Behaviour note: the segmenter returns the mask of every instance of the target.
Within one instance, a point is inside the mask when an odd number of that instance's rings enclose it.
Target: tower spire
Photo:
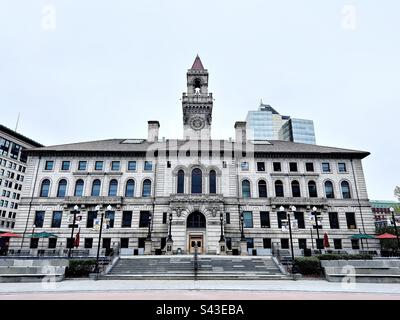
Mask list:
[[[198,54],[197,55],[191,68],[193,70],[204,70],[204,68],[200,58]]]

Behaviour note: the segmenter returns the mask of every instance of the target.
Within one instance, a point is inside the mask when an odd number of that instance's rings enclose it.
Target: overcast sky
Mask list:
[[[282,0],[278,1],[182,0],[103,1],[99,0],[0,0],[0,123],[14,129],[18,112],[22,112],[18,132],[47,145],[111,138],[147,138],[147,120],[160,120],[160,135],[169,138],[182,138],[181,94],[185,90],[186,72],[198,53],[210,74],[209,88],[214,99],[212,138],[234,138],[233,122],[245,119],[248,110],[257,109],[261,98],[282,114],[314,120],[317,144],[364,150],[372,153],[363,163],[370,198],[394,200],[393,188],[400,183],[400,134],[398,129],[400,116],[400,18],[400,0]]]

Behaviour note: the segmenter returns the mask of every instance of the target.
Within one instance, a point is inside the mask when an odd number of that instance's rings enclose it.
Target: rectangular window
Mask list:
[[[249,163],[247,162],[241,162],[241,170],[244,171],[248,171],[249,169]]]
[[[357,250],[361,249],[360,248],[359,243],[359,239],[351,239],[352,249]]]
[[[83,171],[85,171],[87,167],[87,161],[79,161],[78,164],[78,170]]]
[[[314,164],[311,162],[307,162],[306,165],[306,171],[309,172],[314,172]]]
[[[120,239],[121,247],[122,248],[129,248],[129,238],[122,238]]]
[[[330,167],[330,163],[325,162],[323,163],[322,164],[322,172],[327,173],[331,172]]]
[[[145,239],[147,238],[142,237],[140,238],[138,238],[138,248],[145,248]]]
[[[164,237],[162,238],[161,239],[161,244],[160,248],[163,250],[165,248],[167,240],[168,239]]]
[[[344,173],[347,172],[346,163],[338,163],[338,170],[340,173]]]
[[[263,238],[263,248],[266,249],[271,249],[271,239],[269,238]]]
[[[48,248],[51,249],[55,249],[57,245],[57,238],[49,238],[48,241]]]
[[[136,171],[136,161],[128,161],[128,170],[131,171]]]
[[[96,161],[95,164],[95,169],[96,171],[100,171],[103,170],[103,161]]]
[[[265,163],[263,162],[257,162],[257,171],[265,171]]]
[[[273,162],[273,170],[276,172],[280,172],[281,170],[281,163],[279,162]]]
[[[119,171],[120,169],[120,161],[112,161],[111,164],[111,170],[114,171]]]
[[[62,211],[53,211],[52,221],[51,226],[53,228],[59,228],[61,227],[62,215]]]
[[[260,218],[261,228],[270,228],[270,216],[268,211],[261,211],[260,214]]]
[[[66,248],[73,248],[74,246],[74,238],[67,238]]]
[[[145,161],[144,164],[144,171],[152,171],[152,161]]]
[[[281,241],[281,249],[289,249],[289,239],[285,238],[282,238]]]
[[[340,239],[333,239],[334,245],[334,249],[341,250],[342,248],[342,240]]]
[[[253,228],[253,219],[252,212],[250,211],[244,211],[243,214],[243,218],[244,218],[243,222],[244,224],[244,228]]]
[[[110,249],[111,245],[111,238],[103,238],[102,241],[102,248],[105,249]]]
[[[230,224],[230,213],[228,212],[226,212],[226,224]]]
[[[93,228],[94,220],[95,219],[97,218],[97,211],[88,211],[87,218],[87,222],[86,227],[89,228]]]
[[[281,229],[282,227],[282,220],[284,220],[288,217],[286,217],[286,212],[278,212],[277,215],[278,224],[278,228]]]
[[[39,238],[31,238],[30,241],[30,248],[33,249],[37,249],[38,247]]]
[[[254,247],[254,239],[252,238],[246,238],[247,245],[247,249],[253,249]]]
[[[140,227],[148,227],[149,223],[150,212],[148,211],[140,211],[139,226]]]
[[[62,161],[62,163],[61,170],[65,171],[70,170],[70,161]]]
[[[298,240],[299,249],[306,249],[307,247],[307,240],[303,238],[299,239]]]
[[[323,243],[323,239],[319,238],[321,239],[316,239],[316,245],[317,249],[324,249]]]
[[[295,172],[299,171],[297,169],[297,163],[295,162],[290,162],[289,165],[290,172]]]
[[[339,225],[338,214],[337,212],[329,212],[329,216],[330,228],[333,229],[339,229]]]
[[[122,216],[122,227],[131,227],[132,219],[132,211],[123,211]]]
[[[54,165],[54,161],[46,161],[45,164],[45,170],[53,170]]]
[[[89,249],[91,249],[93,246],[93,238],[85,238],[84,243],[84,248]]]
[[[167,223],[167,212],[163,212],[163,214],[162,223],[165,224]]]
[[[42,228],[43,226],[44,221],[45,211],[36,211],[35,215],[34,224],[36,228]]]
[[[346,216],[347,224],[348,229],[355,229],[358,227],[356,226],[355,213],[353,212],[346,212]]]
[[[305,225],[304,214],[303,212],[295,212],[294,215],[295,219],[297,220],[298,228],[301,229],[305,229]]]
[[[105,216],[106,222],[107,224],[107,228],[112,228],[114,227],[115,213],[114,211],[106,211]]]

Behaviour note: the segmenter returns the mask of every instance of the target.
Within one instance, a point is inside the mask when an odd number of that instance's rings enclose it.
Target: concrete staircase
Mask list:
[[[178,256],[144,256],[122,257],[115,263],[108,273],[102,276],[103,279],[189,279],[205,280],[238,279],[254,280],[279,279],[290,279],[288,275],[284,275],[270,256],[262,257],[225,256],[203,255],[198,256],[198,269],[196,273],[194,271],[194,265],[193,256],[184,255]]]

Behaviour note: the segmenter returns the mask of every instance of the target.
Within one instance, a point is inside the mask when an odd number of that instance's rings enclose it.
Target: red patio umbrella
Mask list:
[[[19,237],[23,237],[19,234],[8,232],[0,234],[0,237],[8,237],[12,238],[10,237],[16,237],[14,238]]]
[[[378,236],[376,236],[376,238],[381,239],[396,239],[397,237],[395,235],[387,233],[383,233],[385,234],[382,234]]]
[[[76,235],[74,243],[74,245],[77,249],[79,247],[80,239],[80,229],[79,227],[78,233]]]
[[[328,238],[328,234],[326,232],[324,235],[323,244],[324,248],[329,248],[330,246]]]

